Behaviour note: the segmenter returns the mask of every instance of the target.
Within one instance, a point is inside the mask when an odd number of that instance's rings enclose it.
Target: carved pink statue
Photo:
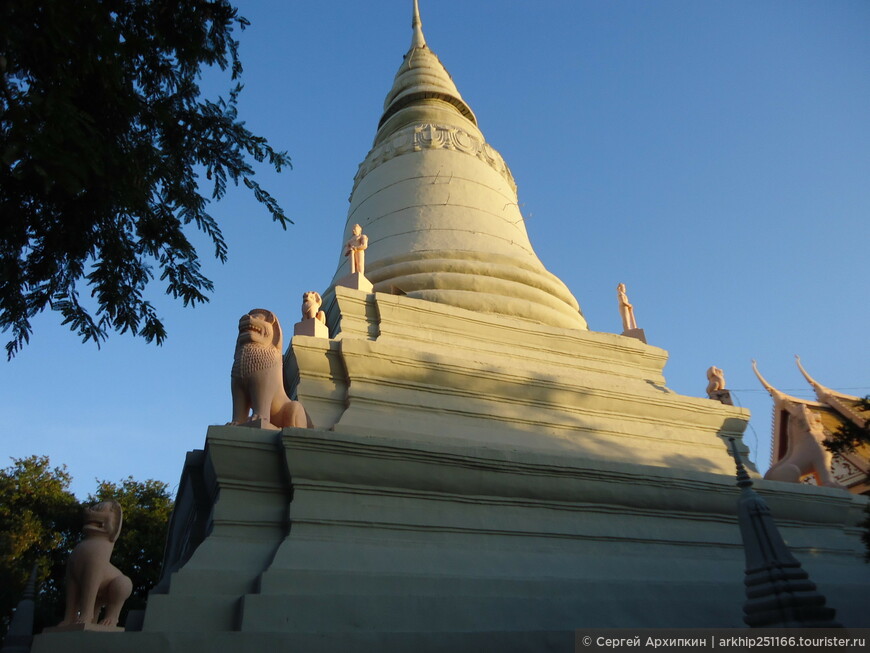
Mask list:
[[[812,412],[803,404],[786,401],[780,404],[782,410],[788,411],[789,416],[787,422],[788,452],[786,456],[770,467],[764,477],[766,479],[797,483],[804,474],[815,473],[820,485],[841,489],[846,489],[834,476],[831,469],[833,454],[823,446],[827,437],[820,416]]]
[[[346,257],[350,256],[351,269],[351,273],[357,273],[364,274],[365,262],[365,256],[364,252],[367,248],[368,244],[368,237],[362,233],[362,228],[359,224],[355,224],[352,229],[353,235],[346,244],[344,255]]]
[[[707,371],[708,384],[706,390],[709,398],[716,398],[715,393],[725,390],[725,379],[723,370],[715,366],[711,366]]]
[[[283,343],[281,327],[275,315],[270,311],[263,309],[254,309],[239,319],[239,330],[231,376],[231,387],[233,407],[233,419],[230,425],[241,425],[262,420],[275,428],[294,427],[313,427],[311,420],[301,403],[290,399],[285,392],[283,382]]]
[[[805,404],[786,395],[770,385],[758,370],[756,361],[752,360],[752,366],[756,376],[774,400],[774,411],[780,411],[779,420],[785,420],[787,443],[787,454],[771,466],[765,475],[764,479],[796,483],[800,482],[802,476],[813,473],[821,486],[845,489],[830,471],[833,455],[824,445],[827,436],[820,416],[810,410]]]
[[[322,299],[319,293],[314,291],[303,292],[302,315],[302,319],[317,319],[325,324],[325,313],[320,309],[322,305]]]
[[[67,563],[66,576],[66,606],[64,619],[58,626],[67,626],[75,624],[98,624],[104,626],[116,626],[123,604],[132,592],[132,581],[110,563],[110,557],[121,530],[123,515],[120,504],[114,500],[102,502],[84,509],[84,539],[76,546]],[[100,612],[104,606],[105,610],[101,619]]]
[[[623,324],[623,331],[627,332],[638,328],[633,310],[633,306],[628,300],[626,289],[624,282],[617,285],[619,309]]]

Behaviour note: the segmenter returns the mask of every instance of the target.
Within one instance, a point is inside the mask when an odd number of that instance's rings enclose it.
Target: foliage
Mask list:
[[[18,601],[33,567],[37,566],[41,597],[40,606],[56,605],[61,596],[65,563],[76,541],[81,508],[74,495],[68,489],[72,479],[64,467],[51,468],[49,460],[46,456],[32,456],[22,459],[13,459],[13,465],[0,471],[0,589],[0,612],[3,633],[7,629],[10,614]],[[50,610],[40,610],[39,617],[51,619]]]
[[[865,420],[864,426],[860,427],[851,420],[844,419],[841,425],[829,440],[824,441],[824,446],[835,455],[845,453],[853,452],[861,446],[870,446],[870,419]],[[862,523],[863,528],[862,539],[866,548],[865,560],[870,563],[870,504],[866,510],[867,517]],[[861,399],[858,405],[858,410],[865,415],[870,415],[870,394]]]
[[[841,425],[831,438],[824,443],[826,448],[834,454],[853,452],[857,448],[863,445],[870,445],[870,419],[866,420],[863,427],[860,427],[850,420],[844,419]],[[862,413],[870,415],[870,394],[861,399],[858,408]]]
[[[64,583],[66,560],[81,537],[81,518],[83,506],[69,490],[71,478],[64,466],[52,468],[46,456],[31,456],[14,460],[11,466],[0,471],[0,638],[5,634],[13,609],[19,600],[33,566],[37,565],[39,590],[37,598],[36,630],[62,620],[65,598]],[[111,561],[134,581],[134,593],[125,606],[125,610],[141,607],[147,592],[157,582],[172,503],[165,483],[152,480],[141,482],[129,478],[118,484],[100,480],[95,493],[89,496],[85,506],[110,497],[118,500],[124,511],[124,524]]]
[[[242,67],[233,30],[249,24],[227,0],[43,0],[0,3],[0,328],[13,336],[5,346],[10,359],[30,340],[32,318],[47,307],[59,312],[70,329],[99,346],[110,330],[130,333],[161,344],[167,332],[145,292],[158,274],[167,293],[187,306],[207,301],[214,284],[202,274],[197,251],[188,239],[191,228],[205,233],[219,261],[226,261],[227,247],[217,223],[206,210],[210,198],[200,193],[197,170],[211,181],[211,199],[221,199],[229,181],[243,183],[285,229],[289,220],[275,200],[255,181],[251,159],[281,170],[290,159],[246,128],[236,113]],[[230,71],[233,86],[226,99],[200,99],[200,71],[213,66]],[[92,299],[82,303],[79,294],[84,284]]]

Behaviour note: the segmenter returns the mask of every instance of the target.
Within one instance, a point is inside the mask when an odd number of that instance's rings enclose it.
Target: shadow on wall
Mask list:
[[[344,419],[372,400],[357,403],[362,393],[369,397],[382,393],[401,415],[411,433],[463,440],[482,445],[556,453],[586,454],[589,458],[728,475],[732,474],[727,439],[741,436],[747,420],[721,415],[722,404],[702,397],[685,398],[652,380],[611,376],[598,372],[584,372],[554,363],[552,373],[530,369],[528,365],[505,367],[492,363],[491,353],[461,358],[462,352],[446,355],[428,351],[420,356],[421,365],[393,361],[395,376],[387,379],[383,369],[377,378],[360,379],[360,395],[350,394]],[[386,420],[382,430],[402,431],[401,419],[392,424]],[[698,416],[703,403],[710,401],[710,415]],[[407,417],[413,414],[420,416],[414,424]],[[439,431],[435,421],[450,426]],[[353,418],[344,422],[352,429]]]

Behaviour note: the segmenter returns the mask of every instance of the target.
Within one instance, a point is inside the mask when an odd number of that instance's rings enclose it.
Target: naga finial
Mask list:
[[[783,395],[771,385],[767,381],[761,374],[758,369],[755,359],[752,359],[752,367],[755,374],[763,386],[768,392],[772,397],[776,398],[779,396]]]
[[[810,376],[803,366],[799,355],[795,354],[796,363],[800,371],[807,381],[812,385],[814,389],[818,390],[822,386],[815,379]]]

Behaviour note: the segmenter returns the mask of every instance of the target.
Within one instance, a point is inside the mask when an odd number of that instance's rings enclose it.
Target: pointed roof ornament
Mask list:
[[[2,644],[2,653],[26,653],[30,651],[32,646],[35,614],[35,603],[38,567],[34,565],[21,598],[12,616],[10,625]]]
[[[797,365],[801,373],[814,389],[816,395],[819,401],[832,407],[842,415],[846,417],[856,424],[860,428],[867,428],[868,420],[859,413],[855,408],[858,398],[843,394],[833,390],[817,382],[803,367],[799,356],[795,355]]]
[[[799,355],[795,354],[796,363],[800,371],[807,381],[813,386],[817,393],[818,393],[820,389],[824,390],[825,388],[811,377],[802,365],[801,360]]]
[[[745,572],[744,583],[747,597],[743,607],[745,623],[751,627],[776,628],[788,627],[837,628],[843,627],[835,620],[837,611],[825,605],[827,600],[817,589],[800,563],[792,554],[782,538],[765,501],[753,488],[753,483],[744,466],[734,438],[729,438],[731,453],[737,466],[737,484],[741,489],[738,505],[738,521],[745,552]]]
[[[36,590],[38,570],[38,565],[34,564],[24,590],[22,597],[24,599],[34,600],[36,597]]]
[[[411,49],[426,47],[426,42],[422,30],[422,24],[420,16],[418,0],[414,0],[413,6],[412,25],[413,34],[412,38]]]
[[[729,445],[731,456],[735,461],[737,472],[736,471],[737,485],[740,489],[748,488],[752,488],[753,483],[746,469],[741,455],[737,447],[735,438],[731,437],[729,439]]]
[[[752,367],[755,374],[763,386],[774,400],[776,405],[790,402],[794,404],[815,405],[817,403],[807,399],[802,399],[785,393],[772,386],[761,374],[757,366],[756,359],[751,359]]]
[[[791,400],[800,401],[793,397],[781,392],[772,386],[761,374],[758,369],[755,359],[751,359],[752,367],[755,374],[763,386],[768,392],[772,398],[776,401]]]

